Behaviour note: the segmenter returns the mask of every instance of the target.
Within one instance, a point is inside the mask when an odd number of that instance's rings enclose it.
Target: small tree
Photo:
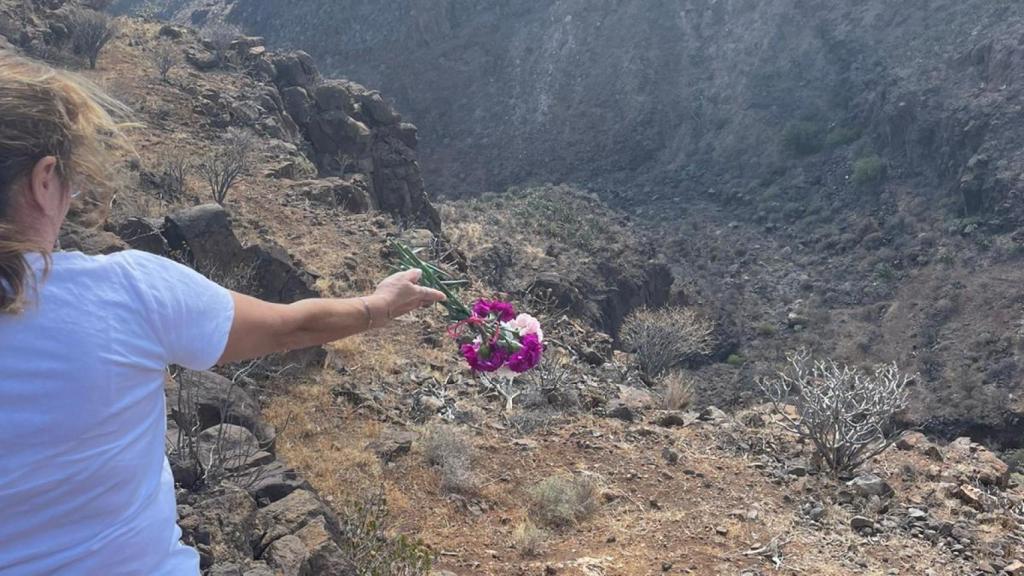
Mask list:
[[[248,169],[256,139],[252,132],[236,128],[229,128],[224,138],[224,145],[208,153],[203,161],[198,167],[198,171],[206,180],[210,187],[213,198],[218,204],[223,205],[226,198],[231,189],[244,172]]]
[[[202,37],[210,46],[214,52],[219,66],[223,66],[227,59],[228,52],[233,42],[235,42],[242,33],[241,29],[234,25],[221,21],[207,25],[202,31]]]
[[[150,56],[152,62],[159,74],[162,82],[168,82],[169,73],[179,64],[179,56],[177,48],[171,42],[161,42]]]
[[[817,453],[835,476],[849,474],[890,447],[901,436],[894,424],[896,414],[906,408],[908,397],[906,389],[911,377],[901,373],[896,364],[878,366],[871,374],[830,361],[811,362],[809,354],[802,350],[788,355],[789,370],[779,372],[775,378],[763,379],[758,383],[783,419],[783,426],[786,430],[812,442]],[[796,407],[796,417],[785,409],[789,403]]]
[[[175,202],[181,199],[188,191],[187,178],[193,167],[191,160],[186,154],[176,151],[170,153],[163,162],[160,180],[164,199],[171,202]]]
[[[681,362],[690,358],[711,352],[714,341],[713,335],[714,325],[712,321],[702,317],[693,310],[679,307],[671,307],[660,309],[640,309],[629,315],[622,327],[621,334],[623,342],[635,352],[641,369],[649,378],[657,378]]]
[[[110,40],[116,35],[117,27],[113,20],[107,15],[96,11],[85,9],[77,9],[71,17],[72,33],[72,43],[75,53],[88,57],[90,69],[95,69],[99,54]]]

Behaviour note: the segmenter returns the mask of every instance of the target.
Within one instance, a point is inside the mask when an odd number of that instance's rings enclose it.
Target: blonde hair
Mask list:
[[[15,55],[0,49],[0,314],[17,314],[24,308],[27,290],[34,278],[25,256],[29,251],[44,254],[48,271],[50,246],[39,246],[20,238],[9,213],[13,192],[26,178],[41,159],[50,156],[56,157],[58,174],[64,183],[86,188],[94,193],[104,189],[113,181],[123,153],[132,151],[122,132],[128,126],[129,110],[84,78]]]

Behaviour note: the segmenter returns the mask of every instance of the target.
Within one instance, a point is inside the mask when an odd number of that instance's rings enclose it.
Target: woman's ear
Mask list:
[[[63,217],[66,192],[66,187],[60,175],[57,158],[53,156],[46,156],[38,161],[35,165],[28,180],[29,203],[31,207],[50,217],[57,216]]]

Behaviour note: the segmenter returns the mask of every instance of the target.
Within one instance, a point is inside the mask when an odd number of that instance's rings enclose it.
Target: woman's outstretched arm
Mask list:
[[[236,293],[232,293],[235,309],[234,317],[225,350],[218,363],[223,364],[251,359],[274,353],[306,348],[345,338],[372,328],[382,327],[394,319],[418,308],[427,307],[444,299],[444,294],[418,285],[421,273],[418,269],[395,274],[381,282],[374,294],[366,297],[341,299],[309,299],[290,304],[274,304]]]

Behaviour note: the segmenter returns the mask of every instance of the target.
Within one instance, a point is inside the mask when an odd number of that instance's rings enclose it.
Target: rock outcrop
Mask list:
[[[179,520],[185,542],[199,550],[202,569],[209,575],[259,576],[266,574],[301,576],[324,574],[355,576],[356,572],[342,548],[343,542],[338,518],[300,475],[277,459],[273,453],[274,428],[262,420],[256,403],[241,385],[213,373],[182,371],[167,387],[167,402],[172,408],[169,414],[168,451],[177,483],[193,490],[179,490]],[[214,486],[203,486],[211,477],[211,470],[227,473],[226,480]]]

